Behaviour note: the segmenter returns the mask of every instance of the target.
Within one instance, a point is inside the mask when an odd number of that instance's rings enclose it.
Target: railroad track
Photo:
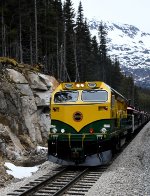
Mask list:
[[[93,167],[59,167],[47,174],[39,178],[32,182],[30,182],[24,186],[17,190],[16,189],[13,193],[9,193],[6,195],[13,196],[42,196],[42,195],[46,196],[50,195],[55,196],[62,195],[66,196],[73,195],[81,196],[79,195],[85,195],[88,191],[93,185],[100,177],[102,174],[109,166],[115,160],[129,144],[136,136],[140,130],[140,129],[134,133],[132,138],[130,138],[128,142],[123,146],[121,150],[116,153],[109,164],[109,165],[105,165],[97,167],[91,168]]]
[[[107,166],[100,166],[102,167],[91,168],[87,168],[87,170],[84,175],[79,178],[73,185],[64,191],[62,195],[67,196],[74,195],[81,196],[85,195],[88,191],[93,185],[100,177],[102,174],[107,168]]]
[[[60,167],[59,170],[53,171],[53,174],[48,174],[41,177],[32,182],[30,182],[24,186],[17,190],[16,190],[12,193],[7,194],[7,195],[12,196],[32,196],[30,195],[40,196],[45,195],[43,196],[53,195],[51,196],[66,195],[85,195],[88,191],[99,178],[102,174],[107,168],[107,166],[100,167],[96,168],[91,168],[83,167],[85,168],[77,167],[68,167],[64,168]]]

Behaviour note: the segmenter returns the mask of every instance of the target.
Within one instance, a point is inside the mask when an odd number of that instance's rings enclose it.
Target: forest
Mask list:
[[[98,80],[103,81],[122,94],[127,98],[131,100],[131,104],[144,111],[150,111],[150,89],[143,89],[135,85],[132,75],[128,76],[125,75],[121,72],[119,60],[115,57],[113,59],[109,57],[107,50],[107,32],[102,21],[100,22],[99,29],[99,40],[91,36],[87,20],[84,16],[84,9],[81,2],[79,4],[77,13],[76,14],[71,0],[66,0],[64,1],[58,0],[0,0],[0,18],[1,22],[0,27],[0,56],[13,58],[20,63],[30,64],[31,66],[42,65],[42,73],[54,76],[59,81],[94,81]]]

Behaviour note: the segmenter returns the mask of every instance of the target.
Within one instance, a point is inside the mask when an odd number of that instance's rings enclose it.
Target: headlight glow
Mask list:
[[[76,84],[76,88],[77,86],[79,89],[80,85],[81,84]]]
[[[110,124],[104,124],[104,128],[110,128]]]
[[[61,133],[65,133],[65,129],[61,129]]]

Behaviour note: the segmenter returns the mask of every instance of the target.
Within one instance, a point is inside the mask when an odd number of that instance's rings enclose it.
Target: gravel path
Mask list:
[[[109,168],[100,178],[89,191],[86,195],[87,196],[92,196],[90,195],[97,196],[150,196],[150,121],[141,131],[136,137],[127,147],[122,153],[113,163]]]
[[[89,191],[85,196],[92,196],[90,195],[97,196],[150,196],[150,121],[142,130],[132,142],[127,147],[122,153],[113,163],[109,168],[100,178]],[[50,171],[54,168],[58,167],[58,165],[46,161],[37,172],[30,177],[16,183],[13,183],[6,187],[7,188],[0,189],[0,196],[5,196],[9,193],[18,188],[25,185],[30,181],[36,179],[46,173]]]

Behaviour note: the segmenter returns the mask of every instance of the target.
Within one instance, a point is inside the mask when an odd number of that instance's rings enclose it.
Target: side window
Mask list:
[[[112,110],[114,108],[115,104],[115,95],[112,95],[111,100],[111,104]]]

